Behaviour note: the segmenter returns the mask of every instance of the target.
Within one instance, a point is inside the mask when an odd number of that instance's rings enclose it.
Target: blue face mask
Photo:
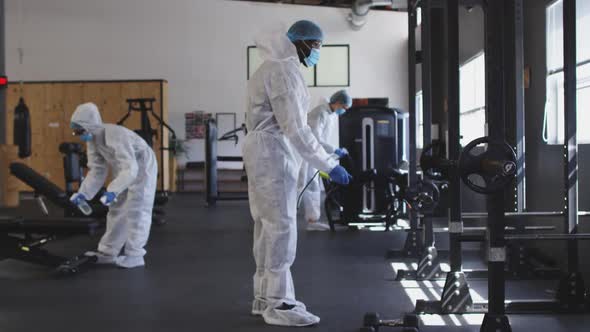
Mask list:
[[[305,63],[307,66],[308,67],[312,67],[316,65],[319,61],[320,57],[320,51],[312,47],[310,55],[304,59]]]
[[[317,48],[313,48],[308,46],[305,42],[304,43],[310,50],[310,54],[309,56],[304,58],[305,65],[308,67],[311,67],[316,66],[320,59],[320,52]]]
[[[346,113],[346,110],[342,108],[338,109],[334,112],[339,116],[340,116]]]
[[[88,132],[84,132],[84,133],[80,135],[80,139],[85,142],[88,142],[92,140],[93,139],[93,135],[92,134]]]

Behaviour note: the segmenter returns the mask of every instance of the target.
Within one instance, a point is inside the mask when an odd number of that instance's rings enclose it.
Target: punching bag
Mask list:
[[[31,154],[31,132],[30,113],[28,108],[25,103],[23,98],[21,97],[18,104],[15,109],[14,124],[14,144],[18,146],[19,150],[18,154],[19,158],[28,158]]]

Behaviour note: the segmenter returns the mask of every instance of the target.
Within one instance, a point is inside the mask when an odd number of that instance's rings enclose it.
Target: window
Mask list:
[[[461,145],[464,146],[473,140],[486,135],[485,124],[486,124],[485,109],[486,96],[485,85],[485,55],[482,53],[463,64],[460,68],[460,119]]]
[[[461,145],[464,146],[473,140],[486,135],[485,126],[486,122],[485,113],[485,57],[483,53],[463,64],[460,68],[460,131],[462,137],[460,141]],[[416,95],[416,109],[417,115],[416,119],[417,131],[417,135],[416,142],[419,149],[423,148],[423,96],[421,90]]]
[[[422,91],[419,91],[416,95],[416,100],[415,98],[416,106],[416,123],[417,127],[416,134],[416,145],[418,149],[422,149],[424,147],[423,134],[423,125],[424,127],[423,118],[423,96]]]
[[[547,91],[545,111],[543,122],[543,141],[549,144],[563,144],[564,130],[564,103],[563,44],[563,0],[558,0],[548,6],[546,10],[546,41],[547,63]],[[577,0],[576,5],[577,15],[576,19],[577,45],[577,124],[585,124],[590,122],[590,42],[584,32],[590,31],[590,1],[584,0]],[[590,131],[577,130],[578,143],[590,144]]]
[[[350,86],[350,51],[348,45],[323,45],[321,51],[321,60],[315,67],[309,68],[301,66],[304,77],[309,87],[346,87]],[[255,46],[249,46],[247,50],[247,80],[255,72],[262,63],[262,61]]]
[[[420,26],[422,22],[422,11],[421,7],[418,7],[416,10],[416,18],[417,18],[416,20],[417,26]]]

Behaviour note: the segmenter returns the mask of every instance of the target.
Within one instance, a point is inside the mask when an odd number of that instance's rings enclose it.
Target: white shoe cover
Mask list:
[[[84,253],[85,256],[92,257],[96,257],[97,259],[97,264],[115,264],[116,262],[116,257],[114,256],[107,255],[101,252],[97,251],[89,251]]]
[[[126,268],[133,268],[138,267],[145,266],[145,261],[143,257],[144,256],[123,256],[125,255],[117,257],[115,264],[119,267]]]
[[[252,303],[252,307],[251,314],[255,316],[261,316],[266,309],[267,307],[267,302],[264,300],[255,298]]]
[[[309,223],[309,221],[306,228],[307,231],[326,231],[330,230],[330,228],[328,224],[319,222],[313,222]]]
[[[267,309],[268,305],[267,301],[263,299],[259,299],[255,298],[252,303],[252,309],[251,314],[255,316],[262,316],[263,312]],[[295,305],[302,308],[306,311],[306,306],[301,302],[297,301]]]
[[[281,310],[276,308],[270,307],[267,308],[262,315],[266,323],[270,325],[286,326],[301,327],[315,325],[320,322],[320,318],[314,315],[306,310],[305,306],[299,304],[289,310]]]

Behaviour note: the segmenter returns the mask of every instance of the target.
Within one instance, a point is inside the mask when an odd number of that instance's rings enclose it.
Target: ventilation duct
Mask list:
[[[407,0],[355,0],[352,6],[348,19],[353,29],[358,30],[362,28],[366,23],[368,19],[368,15],[371,9],[372,8],[378,6],[390,6],[394,9],[407,9]]]

